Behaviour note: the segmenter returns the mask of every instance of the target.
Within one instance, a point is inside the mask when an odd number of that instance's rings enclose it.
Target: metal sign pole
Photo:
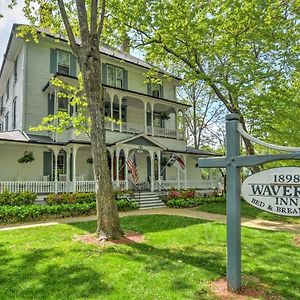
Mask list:
[[[239,121],[239,116],[236,114],[231,114],[226,116],[226,140],[227,158],[226,197],[227,225],[227,284],[229,290],[238,291],[241,286],[241,229],[240,194],[240,168],[235,166],[236,157],[240,155],[240,136],[237,130],[237,126]]]

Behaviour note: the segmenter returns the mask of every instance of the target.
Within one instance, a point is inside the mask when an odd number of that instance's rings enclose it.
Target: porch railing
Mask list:
[[[73,192],[74,188],[74,183],[71,181],[57,181],[56,183],[53,181],[4,181],[0,183],[0,194],[6,190],[10,192],[22,192],[26,191],[33,192],[40,194],[46,194],[58,192],[58,193],[67,192]],[[160,185],[158,181],[154,181],[154,190],[168,190],[172,188],[179,189],[189,188],[202,189],[217,189],[219,186],[219,179],[206,179],[204,180],[187,180],[186,182],[183,180],[162,180]],[[94,181],[75,181],[75,190],[79,192],[94,192],[96,186]],[[120,180],[118,185],[116,181],[113,182],[114,189],[126,189],[126,180]],[[150,189],[150,185],[145,186],[139,186],[140,190],[146,189]]]

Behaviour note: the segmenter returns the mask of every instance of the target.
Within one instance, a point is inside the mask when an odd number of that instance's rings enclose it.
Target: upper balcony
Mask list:
[[[111,86],[103,85],[105,89],[105,114],[110,120],[105,123],[106,131],[133,134],[145,133],[150,136],[165,138],[170,138],[180,140],[186,140],[185,130],[184,113],[189,106],[182,103],[167,99],[160,98],[138,92]],[[59,99],[57,88],[49,86],[44,91],[50,92],[53,100],[53,109],[47,110],[55,112],[61,110],[76,115],[76,111],[67,103],[68,99]],[[70,140],[75,139],[75,134],[70,127],[65,136],[64,140]],[[84,138],[83,136],[77,136],[76,140]]]

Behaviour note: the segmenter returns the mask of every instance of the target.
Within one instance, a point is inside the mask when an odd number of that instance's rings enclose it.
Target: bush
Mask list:
[[[123,199],[128,197],[129,198],[134,198],[135,196],[135,194],[133,190],[129,189],[125,190],[127,189],[120,189],[118,190],[114,190],[114,194],[117,200],[118,199]]]
[[[95,193],[82,193],[79,192],[75,193],[69,193],[55,194],[51,194],[47,195],[46,199],[46,203],[49,205],[68,204],[75,204],[75,203],[79,204],[88,203],[92,203],[96,201],[96,198]]]
[[[137,203],[133,201],[126,199],[120,199],[118,200],[117,201],[117,206],[119,211],[127,211],[133,209],[137,209],[138,207]]]
[[[0,193],[0,206],[12,206],[29,205],[33,204],[37,197],[37,194],[32,192],[24,192],[14,193],[7,191],[2,192],[4,193]]]
[[[87,203],[85,204],[71,204],[51,205],[53,206],[45,205],[31,205],[13,206],[0,206],[0,223],[2,224],[22,222],[28,221],[47,220],[45,219],[61,218],[73,216],[91,215],[96,213],[96,203]]]
[[[209,203],[220,203],[225,202],[225,197],[206,197],[208,198],[200,197],[197,197],[193,198],[180,198],[172,199],[170,200],[166,203],[168,207],[182,208],[186,208],[195,207]]]
[[[183,198],[184,199],[194,198],[195,196],[195,190],[170,190],[168,193],[167,199],[169,200],[174,199],[179,199]]]

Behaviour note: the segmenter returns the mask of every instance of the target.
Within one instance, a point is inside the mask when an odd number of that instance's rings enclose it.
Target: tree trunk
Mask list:
[[[94,172],[96,183],[96,195],[97,217],[97,229],[96,234],[101,239],[118,239],[123,236],[123,232],[121,228],[120,223],[115,196],[114,196],[111,178],[109,171],[105,138],[104,90],[101,81],[101,60],[99,50],[96,44],[90,48],[84,48],[79,55],[79,62],[83,76],[84,88],[87,100],[91,121],[91,128],[90,133]]]

